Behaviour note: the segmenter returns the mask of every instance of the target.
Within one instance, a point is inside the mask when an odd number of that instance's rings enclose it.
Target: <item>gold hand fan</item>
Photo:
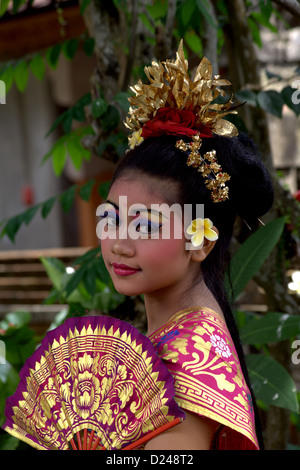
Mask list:
[[[26,362],[20,373],[20,382],[14,395],[7,400],[5,409],[6,421],[3,427],[9,433],[38,449],[66,450],[71,449],[104,449],[111,450],[136,448],[157,434],[175,425],[184,419],[184,413],[174,401],[173,379],[166,367],[156,353],[151,341],[126,322],[102,316],[86,317],[69,319],[62,325],[47,333],[40,346]]]

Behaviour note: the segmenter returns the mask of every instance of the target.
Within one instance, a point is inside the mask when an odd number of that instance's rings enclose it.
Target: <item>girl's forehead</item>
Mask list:
[[[151,176],[134,176],[133,174],[129,174],[120,177],[114,182],[109,192],[108,199],[123,196],[121,199],[125,205],[125,199],[130,200],[131,203],[141,203],[145,204],[158,203],[170,203],[170,185],[163,181]],[[173,193],[175,188],[174,188],[172,192]]]

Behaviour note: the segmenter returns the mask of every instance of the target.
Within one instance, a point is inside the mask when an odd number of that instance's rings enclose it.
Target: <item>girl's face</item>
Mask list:
[[[127,296],[143,294],[159,295],[165,292],[171,293],[175,288],[178,293],[199,271],[199,263],[191,262],[191,252],[186,249],[186,239],[184,235],[184,226],[180,212],[172,211],[163,196],[163,190],[167,189],[155,178],[135,178],[130,175],[121,177],[114,182],[108,195],[106,203],[102,206],[101,215],[101,233],[97,233],[101,240],[101,247],[103,259],[117,291]],[[159,210],[155,211],[155,204]]]

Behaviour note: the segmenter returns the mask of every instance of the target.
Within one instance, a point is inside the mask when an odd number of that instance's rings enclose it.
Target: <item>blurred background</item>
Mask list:
[[[220,74],[231,82],[235,103],[248,103],[241,108],[234,124],[253,137],[272,176],[276,195],[273,209],[258,226],[249,230],[242,221],[238,221],[232,251],[237,254],[234,275],[238,279],[233,298],[242,339],[249,357],[249,366],[261,411],[267,449],[300,449],[299,397],[300,383],[298,344],[300,329],[300,265],[299,261],[300,197],[300,1],[242,0],[85,0],[81,2],[65,0],[0,0],[0,189],[0,339],[3,345],[0,363],[0,421],[2,425],[5,398],[14,392],[18,371],[45,332],[71,315],[98,314],[116,315],[133,323],[143,331],[145,327],[145,315],[142,298],[125,298],[114,291],[103,265],[96,232],[96,208],[103,201],[115,164],[127,149],[127,133],[123,123],[128,107],[129,86],[145,76],[143,70],[154,59],[172,58],[182,37],[191,71],[204,55],[212,62],[214,74]],[[0,433],[0,448],[20,448],[20,443]]]

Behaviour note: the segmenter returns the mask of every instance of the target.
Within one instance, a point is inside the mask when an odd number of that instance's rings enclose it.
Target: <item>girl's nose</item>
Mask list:
[[[131,240],[128,236],[127,238],[122,238],[118,237],[113,241],[111,249],[114,254],[129,257],[133,256],[135,254],[134,241],[135,240]]]

